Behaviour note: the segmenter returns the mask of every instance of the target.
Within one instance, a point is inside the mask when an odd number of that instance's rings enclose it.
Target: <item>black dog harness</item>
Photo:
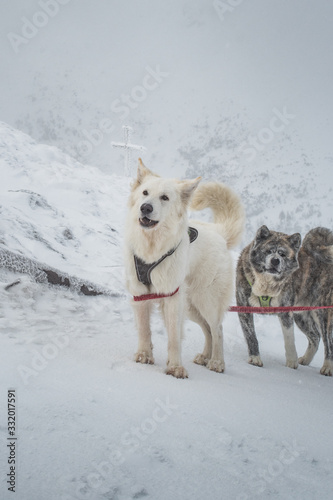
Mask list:
[[[166,258],[174,253],[179,246],[180,242],[178,245],[162,256],[159,260],[152,263],[147,263],[135,255],[134,254],[134,259],[137,276],[138,280],[142,283],[147,286],[152,284],[150,275],[153,269],[157,266]],[[188,231],[190,242],[191,243],[196,240],[198,236],[198,230],[189,226]]]

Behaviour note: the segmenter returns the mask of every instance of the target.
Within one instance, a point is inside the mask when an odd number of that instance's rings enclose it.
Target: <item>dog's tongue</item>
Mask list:
[[[157,221],[152,220],[146,217],[144,217],[140,219],[140,221],[141,225],[147,227],[151,227],[157,224]]]

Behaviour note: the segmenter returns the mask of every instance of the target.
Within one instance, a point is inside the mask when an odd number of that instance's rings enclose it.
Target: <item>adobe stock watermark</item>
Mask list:
[[[220,0],[214,0],[213,3],[214,8],[218,15],[220,20],[223,21],[225,20],[225,15],[231,13],[235,10],[235,8],[242,4],[245,0],[228,0],[224,1]]]
[[[115,468],[125,463],[128,456],[136,452],[156,430],[160,424],[165,422],[179,407],[171,403],[168,396],[163,402],[160,398],[155,399],[155,407],[150,416],[144,419],[140,425],[131,427],[129,431],[124,432],[121,436],[118,443],[106,459],[98,463],[93,461],[91,472],[81,479],[77,485],[74,493],[66,493],[61,496],[61,500],[89,500],[96,497],[96,491],[103,486],[104,482],[112,476]]]
[[[34,349],[31,351],[32,357],[29,366],[22,364],[18,365],[17,369],[23,381],[24,385],[28,385],[30,381],[31,377],[34,378],[39,375],[39,373],[46,369],[50,362],[56,358],[61,350],[68,346],[70,339],[69,335],[65,334],[60,335],[48,334],[50,342],[44,346],[41,350]]]
[[[149,66],[144,67],[146,72],[140,84],[133,87],[131,91],[127,94],[121,94],[120,97],[112,101],[110,108],[113,113],[116,114],[120,121],[124,120],[130,115],[131,111],[137,109],[147,98],[153,91],[157,89],[164,80],[169,77],[169,73],[161,70],[158,64],[154,69]],[[77,149],[80,156],[85,157],[89,156],[92,152],[94,148],[99,146],[103,142],[105,134],[110,134],[115,130],[115,126],[110,118],[104,118],[99,121],[98,127],[90,130],[83,129],[82,133],[86,139],[80,141],[77,145]]]
[[[269,485],[285,472],[286,466],[291,466],[304,450],[304,447],[299,447],[295,439],[294,439],[292,444],[285,442],[282,443],[283,447],[276,459],[269,460],[266,467],[263,469],[258,469],[256,476],[253,479],[253,483],[249,486],[254,490],[252,494],[243,493],[237,496],[236,500],[248,500],[252,498],[258,498],[258,495],[263,493]]]
[[[72,0],[39,0],[38,4],[41,9],[36,11],[30,19],[26,17],[21,17],[22,25],[20,34],[13,32],[9,32],[7,36],[12,48],[17,55],[21,46],[27,44],[32,39],[36,37],[40,30],[48,24],[50,19],[56,17],[62,6],[67,4]]]
[[[245,155],[248,162],[253,161],[256,157],[258,152],[262,152],[268,144],[275,140],[276,134],[281,134],[296,116],[290,113],[287,110],[285,105],[281,111],[276,108],[273,109],[273,115],[270,120],[268,126],[263,128],[255,135],[250,135],[247,140],[240,147],[241,153]]]

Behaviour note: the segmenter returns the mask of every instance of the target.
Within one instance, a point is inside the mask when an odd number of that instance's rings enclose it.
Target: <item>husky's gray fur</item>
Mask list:
[[[260,306],[259,296],[268,296],[272,298],[271,307],[290,306],[324,306],[333,305],[333,233],[328,229],[319,227],[312,230],[305,236],[302,247],[300,234],[289,235],[269,230],[265,225],[258,230],[253,242],[244,249],[239,258],[237,269],[236,292],[237,304],[241,306]],[[298,364],[309,365],[318,349],[321,336],[324,344],[325,358],[320,373],[329,376],[333,375],[333,309],[320,310],[298,313],[287,312],[278,314],[284,336],[286,355],[286,366],[297,369]],[[249,355],[249,363],[259,366],[263,366],[260,356],[258,343],[254,326],[253,315],[240,313],[239,318],[248,347]],[[308,347],[304,355],[298,359],[294,339],[294,319],[296,324],[308,338]]]

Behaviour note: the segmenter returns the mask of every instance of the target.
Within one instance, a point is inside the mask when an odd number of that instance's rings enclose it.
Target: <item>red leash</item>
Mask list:
[[[250,314],[254,313],[261,314],[274,314],[288,312],[301,312],[324,309],[328,309],[333,308],[333,305],[329,306],[293,306],[271,307],[262,307],[240,306],[232,306],[227,310],[230,312],[245,313]],[[153,300],[165,298],[174,296],[179,290],[179,286],[174,292],[167,294],[146,294],[138,296],[133,296],[134,301],[140,301]]]
[[[179,291],[179,286],[175,291],[169,294],[147,294],[133,297],[134,301],[144,301],[148,300],[159,299],[173,296],[174,295]]]
[[[287,312],[300,312],[316,310],[321,309],[326,309],[333,308],[333,305],[329,306],[299,306],[277,307],[261,307],[239,306],[233,306],[229,308],[229,312],[248,313],[248,314],[252,313],[263,314],[273,314]]]

